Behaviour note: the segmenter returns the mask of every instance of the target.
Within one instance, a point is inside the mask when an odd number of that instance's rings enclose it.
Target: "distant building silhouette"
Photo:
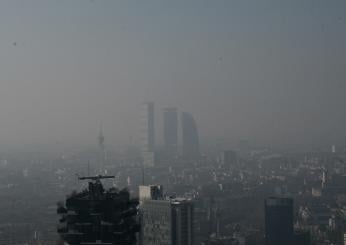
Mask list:
[[[63,240],[70,245],[94,244],[103,245],[132,245],[136,244],[136,234],[139,230],[139,226],[137,222],[137,209],[138,201],[130,199],[129,192],[125,190],[119,191],[115,189],[105,190],[101,184],[100,179],[114,177],[112,176],[97,176],[93,177],[84,177],[79,179],[88,179],[90,180],[88,189],[78,193],[74,193],[67,198],[65,205],[62,204],[58,205],[57,212],[61,216],[58,227],[58,232]]]
[[[200,155],[199,142],[199,136],[197,126],[195,121],[193,117],[190,113],[184,112],[183,112],[181,116],[182,134],[182,153],[184,158],[189,159],[195,159]]]
[[[235,151],[231,150],[225,150],[227,151],[223,151],[221,157],[221,163],[223,167],[223,168],[228,169],[233,168],[231,167],[236,167],[237,163],[237,153]]]
[[[147,102],[142,105],[142,115],[141,119],[142,131],[142,153],[143,165],[147,167],[151,167],[154,166],[155,162],[155,138],[154,109],[154,103],[152,102]]]
[[[293,199],[289,198],[271,197],[265,200],[265,245],[294,245],[293,215]]]
[[[177,155],[178,151],[178,119],[177,108],[165,108],[164,111],[164,123],[163,127],[164,139],[164,144],[165,152],[168,157],[174,157]]]

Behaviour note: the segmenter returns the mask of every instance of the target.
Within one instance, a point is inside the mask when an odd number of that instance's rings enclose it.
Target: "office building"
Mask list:
[[[195,121],[193,117],[190,113],[184,112],[183,112],[181,116],[182,134],[182,153],[184,158],[187,159],[195,159],[199,156],[200,152],[199,147],[199,138],[197,126]]]
[[[173,234],[172,239],[172,243],[175,245],[193,245],[194,237],[194,228],[193,221],[194,223],[193,210],[193,205],[191,201],[186,199],[175,199],[171,201],[172,209],[172,230]]]
[[[171,158],[176,156],[178,152],[178,118],[177,109],[175,108],[165,108],[164,111],[164,126],[163,124],[164,143],[165,155],[166,153],[167,157]]]
[[[150,167],[154,166],[155,162],[155,140],[154,107],[154,103],[152,102],[147,102],[142,105],[142,114],[141,118],[142,132],[141,142],[142,150],[142,155],[143,165],[146,167]]]
[[[145,200],[142,204],[140,208],[141,218],[141,236],[140,240],[142,245],[173,245],[172,240],[173,233],[172,232],[172,213],[170,201],[166,200]]]
[[[186,199],[174,199],[170,200],[145,200],[141,206],[140,210],[141,214],[141,237],[142,245],[193,245],[193,238],[194,234],[193,229],[193,205],[191,201]]]
[[[266,245],[292,245],[294,240],[293,221],[293,199],[289,198],[271,197],[265,200],[265,239]]]

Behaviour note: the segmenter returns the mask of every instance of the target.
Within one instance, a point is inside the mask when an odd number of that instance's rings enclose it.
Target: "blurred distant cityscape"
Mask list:
[[[346,244],[346,150],[341,146],[329,145],[318,150],[307,150],[295,151],[253,146],[245,140],[238,143],[217,142],[203,143],[199,141],[198,124],[191,113],[185,112],[181,113],[177,108],[164,108],[163,113],[163,145],[157,144],[154,102],[144,103],[139,118],[142,126],[141,143],[130,145],[126,151],[120,152],[107,145],[107,136],[101,126],[98,135],[95,139],[95,148],[66,152],[1,152],[0,159],[0,244],[59,244],[57,203],[64,203],[67,195],[88,188],[88,182],[80,181],[79,176],[110,175],[115,177],[102,180],[104,187],[119,190],[127,189],[131,197],[139,200],[138,221],[141,227],[136,241],[140,244],[170,244],[203,245],[220,244],[256,245],[261,244],[286,244],[279,239],[290,239],[288,244]],[[184,228],[186,233],[173,235],[169,233],[180,221],[189,224]],[[186,218],[177,218],[178,212],[186,212]],[[171,241],[185,236],[186,242]]]

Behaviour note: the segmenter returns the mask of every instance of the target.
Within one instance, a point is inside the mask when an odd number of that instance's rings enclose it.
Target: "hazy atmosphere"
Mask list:
[[[346,66],[346,1],[305,0],[217,1],[195,0],[156,1],[74,0],[2,0],[0,4],[0,111],[1,115],[0,144],[1,148],[36,146],[59,144],[68,146],[96,144],[99,127],[102,122],[107,144],[124,145],[138,141],[140,104],[145,101],[154,101],[157,106],[159,118],[163,107],[172,106],[193,113],[199,128],[201,140],[222,138],[233,140],[245,139],[259,144],[274,145],[336,144],[345,142]]]
[[[289,245],[346,245],[346,0],[55,0],[0,0],[0,245]]]

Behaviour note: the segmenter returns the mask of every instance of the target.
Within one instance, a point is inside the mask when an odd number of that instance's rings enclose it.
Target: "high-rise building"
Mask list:
[[[147,102],[142,105],[142,115],[141,119],[142,131],[142,144],[141,142],[142,148],[142,153],[143,165],[147,167],[149,167],[154,166],[155,160],[155,141],[154,108],[154,103],[152,102]]]
[[[170,201],[166,200],[145,200],[142,204],[140,208],[141,219],[141,235],[140,239],[141,245],[173,245],[172,240],[173,233],[172,232],[172,213]]]
[[[163,128],[164,132],[164,144],[165,152],[168,157],[174,157],[177,155],[178,151],[178,119],[177,108],[165,108],[164,111],[164,123]]]
[[[294,238],[293,221],[293,199],[289,198],[271,197],[265,200],[265,237],[266,245],[293,245]]]
[[[167,215],[165,209],[165,202],[158,202],[151,205],[146,201],[159,200],[163,200],[163,187],[160,185],[140,185],[139,188],[139,195],[140,211],[139,209],[141,227],[140,236],[139,240],[141,245],[144,244],[142,239],[148,239],[148,236],[144,236],[144,233],[152,232],[148,229],[156,229],[147,225],[144,231],[143,226],[143,219],[146,219],[146,225],[154,222],[147,219],[156,220],[160,219],[160,217],[155,215],[149,216],[147,214],[151,212],[151,208],[157,208],[161,211],[157,214],[162,216],[161,218],[162,220],[160,229],[163,230],[167,229],[167,224],[163,223],[168,222],[166,217]],[[160,245],[159,241],[164,244],[165,237],[154,237]],[[144,209],[146,214],[143,213],[143,203],[147,202]]]
[[[199,138],[197,126],[195,121],[193,117],[190,113],[184,112],[183,112],[181,116],[182,134],[182,149],[183,157],[187,159],[195,159],[199,156],[200,152],[199,147]]]
[[[129,192],[125,190],[119,191],[115,189],[105,190],[100,180],[106,178],[112,178],[115,176],[102,176],[98,175],[93,177],[82,177],[78,179],[82,180],[89,179],[90,181],[87,189],[79,193],[74,193],[69,196],[64,204],[58,204],[57,213],[61,216],[58,227],[58,232],[64,241],[71,245],[93,244],[104,245],[115,245],[119,244],[128,245],[132,245],[136,244],[136,233],[139,232],[139,225],[137,221],[137,209],[138,201],[130,198]]]
[[[193,223],[194,219],[193,214],[193,206],[192,201],[185,199],[174,199],[170,200],[145,200],[141,206],[141,237],[142,245],[193,245],[193,238],[194,234],[193,229],[194,228]]]
[[[191,201],[186,199],[175,199],[171,201],[172,209],[172,216],[173,222],[172,229],[173,235],[172,240],[174,245],[193,245],[194,239],[194,226],[193,205]]]

